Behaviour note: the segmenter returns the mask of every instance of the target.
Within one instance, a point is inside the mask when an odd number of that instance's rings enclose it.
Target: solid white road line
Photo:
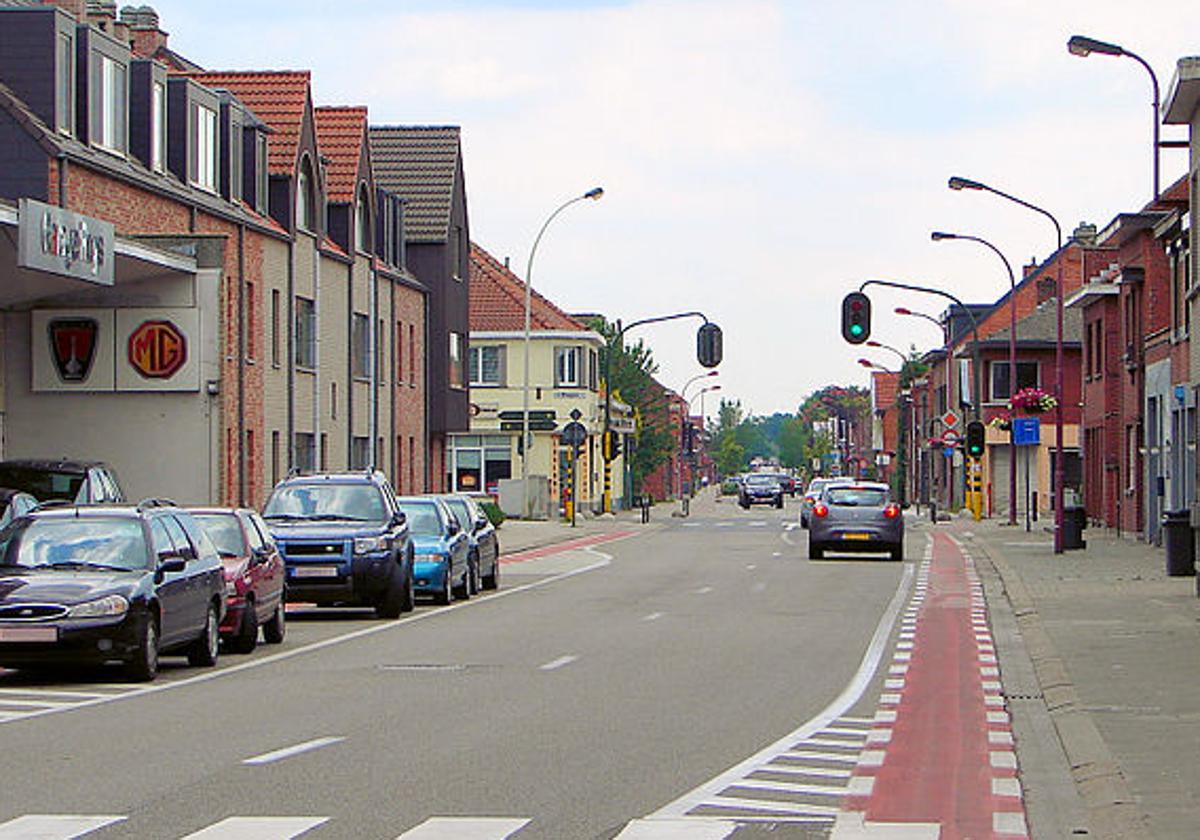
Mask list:
[[[565,655],[543,665],[538,668],[543,671],[552,671],[561,668],[578,660],[579,657],[574,655]]]
[[[291,840],[328,821],[328,817],[230,817],[197,832],[188,835],[182,840]]]
[[[124,816],[40,815],[26,815],[0,824],[0,840],[71,840],[110,825],[125,820]]]
[[[529,819],[507,818],[474,818],[434,817],[398,836],[397,840],[504,840],[521,829],[531,821]]]
[[[737,826],[734,822],[704,818],[674,818],[670,819],[639,819],[630,822],[614,840],[723,840],[728,837],[736,830]]]
[[[292,746],[284,748],[243,760],[242,764],[258,766],[271,763],[328,746],[343,741],[344,737],[323,737]]]
[[[655,612],[644,616],[642,620],[648,622],[655,621],[663,617],[665,613],[659,612]]]

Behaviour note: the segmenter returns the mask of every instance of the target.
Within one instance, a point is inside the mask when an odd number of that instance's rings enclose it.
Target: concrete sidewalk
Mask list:
[[[990,558],[999,590],[987,593],[1012,607],[1001,611],[1015,621],[1016,648],[1000,658],[1011,708],[1036,706],[1057,744],[1040,743],[1037,735],[1017,745],[1034,837],[1079,836],[1168,840],[1200,837],[1200,607],[1194,577],[1168,577],[1163,548],[1088,530],[1086,549],[1054,556],[1050,533],[966,519],[938,524],[963,540],[977,558]],[[1043,789],[1053,777],[1051,746],[1061,746],[1077,796]],[[1027,653],[1036,692],[1028,695],[1010,686],[1010,670],[1020,683],[1021,657]],[[1043,830],[1038,831],[1037,807],[1041,805]],[[1038,732],[1036,715],[1027,732]]]

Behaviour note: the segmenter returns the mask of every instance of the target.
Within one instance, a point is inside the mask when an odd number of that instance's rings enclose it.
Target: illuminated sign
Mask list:
[[[127,354],[129,363],[140,375],[149,379],[168,379],[180,370],[187,361],[187,340],[183,332],[169,320],[150,320],[142,323],[130,334],[127,343]]]

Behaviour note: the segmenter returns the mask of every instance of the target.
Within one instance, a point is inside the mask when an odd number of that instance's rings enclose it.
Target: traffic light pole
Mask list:
[[[648,324],[693,317],[701,318],[705,325],[711,323],[703,313],[696,311],[680,313],[638,320],[622,326],[620,320],[616,320],[617,332],[606,348],[603,374],[605,393],[603,433],[604,444],[601,448],[605,463],[604,468],[602,507],[604,513],[612,513],[612,462],[615,458],[612,445],[609,441],[611,429],[611,396],[612,392],[610,375],[611,367],[611,358],[616,347],[622,346],[623,335],[632,328]]]

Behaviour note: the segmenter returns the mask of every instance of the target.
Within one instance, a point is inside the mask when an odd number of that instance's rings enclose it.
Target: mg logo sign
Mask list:
[[[142,376],[149,379],[168,379],[180,370],[187,361],[187,340],[182,331],[172,322],[164,320],[145,321],[130,334],[127,344],[127,352],[130,365]]]

